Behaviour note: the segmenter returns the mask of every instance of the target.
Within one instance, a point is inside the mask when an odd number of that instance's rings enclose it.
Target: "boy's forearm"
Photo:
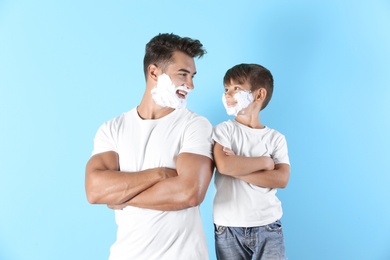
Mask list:
[[[269,157],[264,156],[254,157],[248,157],[235,155],[233,151],[229,148],[223,146],[217,142],[215,142],[213,151],[214,155],[215,162],[219,173],[230,176],[241,176],[253,173],[254,172],[262,170],[270,170],[274,169],[274,164],[273,160]]]
[[[248,157],[233,155],[224,157],[221,161],[215,163],[217,164],[218,171],[222,174],[235,177],[240,176],[244,176],[258,171],[267,170],[273,169],[273,160],[269,157],[262,156],[258,157]]]
[[[288,184],[290,173],[290,166],[287,164],[276,164],[274,170],[269,170],[253,172],[253,173],[241,176],[235,176],[239,179],[257,186],[268,188],[285,188]]]

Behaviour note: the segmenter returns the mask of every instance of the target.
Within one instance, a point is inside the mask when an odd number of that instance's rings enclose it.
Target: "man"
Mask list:
[[[204,199],[214,168],[212,160],[212,127],[208,120],[192,112],[185,108],[187,98],[190,91],[194,89],[193,78],[196,73],[194,58],[203,56],[206,52],[199,41],[171,34],[158,34],[147,44],[144,60],[144,70],[146,81],[146,90],[139,106],[107,122],[100,127],[95,138],[93,155],[86,165],[86,190],[88,201],[93,204],[107,204],[110,208],[115,209],[116,222],[118,226],[116,242],[111,246],[110,260],[128,259],[208,259],[207,247],[199,210],[199,205]]]

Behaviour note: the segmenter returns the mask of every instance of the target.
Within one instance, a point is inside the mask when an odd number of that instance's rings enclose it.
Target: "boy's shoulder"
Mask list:
[[[235,127],[235,124],[233,120],[228,120],[224,121],[216,125],[214,128],[231,128]]]

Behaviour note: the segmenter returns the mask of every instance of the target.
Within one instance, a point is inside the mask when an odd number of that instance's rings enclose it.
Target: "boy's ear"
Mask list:
[[[261,88],[259,89],[258,89],[256,94],[255,96],[255,100],[258,101],[263,102],[266,97],[267,94],[267,90],[265,88]]]

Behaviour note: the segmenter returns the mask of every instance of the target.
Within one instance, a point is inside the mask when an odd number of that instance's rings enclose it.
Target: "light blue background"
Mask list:
[[[313,1],[307,0],[235,1],[37,1],[0,0],[0,119],[1,123],[0,150],[0,259],[37,259],[42,260],[107,259],[110,246],[115,238],[114,213],[103,205],[88,205],[84,190],[84,168],[92,149],[94,135],[100,124],[137,105],[144,91],[142,64],[145,44],[159,32],[169,32],[200,39],[209,53],[197,62],[196,90],[191,93],[188,108],[210,119],[213,125],[228,119],[221,103],[222,77],[228,68],[242,62],[260,63],[270,69],[275,79],[275,92],[270,104],[261,114],[263,123],[284,133],[287,137],[292,167],[289,186],[278,193],[285,211],[283,218],[288,260],[368,259],[390,259],[390,172],[388,167],[390,140],[390,2],[386,0],[360,1]],[[211,211],[214,188],[212,183],[201,207],[211,258],[215,260]]]

